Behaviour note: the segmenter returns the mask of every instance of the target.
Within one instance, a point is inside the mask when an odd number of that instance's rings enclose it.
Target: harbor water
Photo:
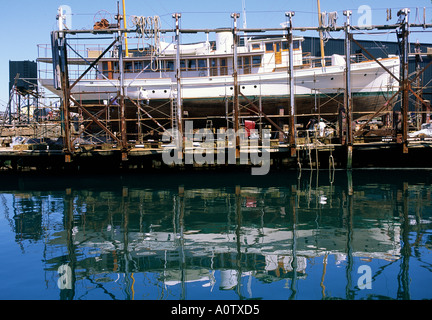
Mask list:
[[[265,300],[312,300],[335,299],[357,300],[366,299],[419,300],[432,299],[432,170],[402,170],[304,171],[289,170],[261,176],[253,176],[248,173],[218,172],[192,172],[68,176],[42,175],[3,175],[0,186],[0,252],[3,260],[0,269],[0,300],[6,300]]]

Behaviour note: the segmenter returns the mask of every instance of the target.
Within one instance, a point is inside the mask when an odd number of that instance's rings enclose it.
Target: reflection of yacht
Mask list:
[[[280,263],[286,266],[290,265],[291,258],[294,253],[298,256],[311,258],[331,254],[338,255],[346,253],[346,230],[336,228],[296,230],[294,235],[291,230],[268,228],[258,228],[242,227],[241,232],[241,237],[237,240],[235,233],[208,233],[197,231],[180,235],[170,232],[154,232],[150,233],[128,232],[128,245],[126,249],[120,237],[108,240],[111,236],[110,231],[104,234],[98,233],[90,236],[88,232],[76,232],[73,239],[83,247],[91,249],[102,254],[108,254],[115,250],[127,250],[131,256],[137,259],[141,257],[156,257],[171,260],[178,258],[178,251],[180,246],[187,257],[207,257],[217,255],[238,253],[239,244],[242,254],[262,255],[266,261],[264,270],[270,270]],[[352,255],[359,257],[392,260],[400,256],[399,231],[399,226],[389,225],[385,227],[364,229],[354,228],[355,240],[352,244]],[[66,232],[59,232],[51,242],[52,245],[65,242]],[[382,230],[387,229],[393,231],[391,236]],[[296,243],[295,253],[293,251],[293,243],[294,239]],[[306,269],[306,261],[304,265],[300,264],[302,270]]]
[[[78,245],[77,250],[90,253],[77,263],[76,268],[85,270],[90,264],[94,273],[106,273],[108,269],[127,274],[126,265],[134,266],[131,272],[154,272],[159,274],[158,279],[167,289],[188,284],[210,289],[229,290],[239,289],[240,281],[250,281],[250,277],[268,283],[283,279],[306,279],[309,260],[320,257],[326,259],[333,255],[335,266],[347,261],[347,233],[345,229],[335,228],[296,230],[295,234],[290,230],[271,228],[260,228],[242,227],[239,240],[235,232],[225,233],[207,233],[197,230],[190,233],[177,234],[173,232],[152,232],[148,233],[128,232],[126,248],[123,233],[113,238],[111,231],[93,233],[88,230],[75,230],[72,241]],[[354,227],[355,240],[351,244],[350,256],[364,260],[377,259],[392,261],[400,259],[400,227],[396,225],[384,225],[380,228],[364,229]],[[63,231],[56,234],[49,244],[55,246],[67,243],[68,231]],[[76,272],[77,280],[86,277],[86,273]],[[117,260],[117,267],[111,263],[114,253]],[[384,230],[391,231],[387,234]]]
[[[348,274],[355,275],[358,265],[368,264],[372,260],[379,260],[375,265],[393,265],[395,260],[403,261],[406,256],[401,239],[414,229],[395,218],[401,215],[401,209],[408,218],[408,208],[425,204],[393,187],[379,189],[368,179],[363,186],[357,186],[355,195],[347,195],[345,188],[326,186],[302,190],[299,185],[287,185],[285,179],[279,187],[273,182],[270,187],[212,188],[205,185],[201,188],[184,188],[180,197],[178,187],[143,187],[142,181],[135,180],[138,185],[128,187],[128,192],[119,188],[107,191],[105,184],[102,192],[74,189],[64,198],[46,196],[54,193],[25,193],[23,189],[16,195],[13,207],[16,221],[26,220],[17,232],[42,235],[45,245],[44,259],[46,272],[52,274],[57,281],[59,266],[69,263],[77,286],[94,278],[110,292],[124,281],[126,287],[135,283],[135,290],[162,290],[172,298],[188,285],[207,291],[208,296],[217,289],[229,295],[245,291],[250,282],[254,286],[283,280],[287,288],[297,280],[321,279],[327,269],[327,288]],[[28,219],[34,219],[34,208],[46,208],[43,219],[37,222],[41,230],[50,230],[38,233],[29,228]],[[419,194],[425,190],[425,185],[409,185],[409,191]],[[421,219],[412,222],[429,227],[431,215],[427,214]],[[329,198],[326,204],[320,204],[317,197],[324,194]],[[401,201],[411,201],[409,206],[400,206]],[[20,182],[20,188],[36,182],[32,179],[29,184]],[[346,269],[338,274],[335,282],[335,271]],[[142,278],[148,286],[142,287]],[[406,267],[405,263],[400,263],[401,269]],[[26,239],[21,233],[18,239]],[[60,193],[64,195],[63,184]]]

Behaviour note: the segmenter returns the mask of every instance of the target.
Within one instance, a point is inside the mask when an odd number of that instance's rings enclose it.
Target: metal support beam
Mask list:
[[[118,44],[119,58],[120,85],[120,121],[121,139],[122,159],[123,161],[127,160],[127,129],[125,117],[125,111],[126,107],[125,102],[125,95],[124,74],[123,45],[123,41],[121,33],[119,32],[117,39]]]
[[[289,141],[291,157],[296,157],[296,143],[295,112],[296,114],[295,105],[295,88],[294,65],[294,55],[293,36],[293,32],[292,17],[296,14],[291,11],[284,13],[288,19],[287,30],[287,38],[289,45],[289,63],[288,67],[289,77],[290,102],[290,108],[289,131]]]
[[[137,110],[141,111],[151,120],[164,131],[166,131],[166,128],[159,123],[154,117],[141,106],[140,107],[139,103],[138,103],[131,99],[128,99],[136,106]]]
[[[59,65],[60,65],[60,75],[62,87],[63,95],[62,108],[63,118],[64,140],[64,150],[66,155],[65,160],[67,163],[71,161],[71,155],[73,152],[71,143],[70,120],[70,96],[71,90],[69,81],[69,77],[67,57],[66,37],[55,40],[60,42],[58,48],[60,52],[60,56],[62,60]]]
[[[118,40],[114,40],[104,51],[99,57],[95,59],[79,78],[70,86],[70,90],[72,90],[73,86],[74,88],[76,84],[93,68],[114,45],[117,41]]]
[[[119,32],[126,33],[133,33],[137,32],[137,28],[130,29],[111,28],[105,29],[96,30],[92,29],[88,30],[71,30],[53,31],[57,34],[69,34],[73,35],[82,34],[114,34]],[[207,28],[205,29],[180,29],[180,33],[185,34],[210,33],[213,32],[229,32],[233,30],[229,28],[217,28],[211,29]],[[321,27],[297,27],[292,29],[295,31],[299,31],[303,32],[310,31],[327,31],[336,32],[343,31],[345,27],[339,27],[337,26],[332,28],[328,27]],[[239,28],[237,32],[254,33],[277,32],[282,32],[286,30],[286,28]],[[382,30],[388,30],[400,28],[400,24],[385,24],[387,25],[357,26],[353,27],[357,30],[367,30],[369,31],[373,29]],[[409,24],[409,28],[432,28],[432,24],[420,24]],[[174,33],[176,29],[160,29],[161,34]]]
[[[401,25],[399,34],[401,38],[402,52],[401,84],[402,86],[402,105],[401,109],[402,121],[402,143],[403,153],[408,153],[408,133],[409,99],[409,66],[408,62],[409,54],[409,46],[408,37],[409,33],[408,26],[408,14],[410,10],[406,8],[399,11],[398,15],[400,18]]]
[[[239,91],[240,93],[238,82],[238,64],[237,49],[238,45],[237,26],[237,20],[241,15],[238,13],[232,13],[230,17],[234,19],[233,36],[233,67],[234,89],[234,104],[233,108],[234,118],[234,129],[237,134],[239,127]],[[240,137],[236,134],[236,158],[240,157]]]
[[[176,85],[177,85],[176,89],[177,93],[176,98],[176,114],[171,116],[177,117],[177,132],[179,135],[177,141],[179,145],[179,152],[178,154],[180,158],[183,158],[184,144],[184,137],[183,114],[183,109],[181,89],[181,75],[180,52],[180,23],[181,13],[176,13],[172,15],[175,20],[176,28],[175,38],[176,46],[176,58],[175,62],[176,76]]]
[[[77,101],[72,97],[70,97],[70,100],[73,101],[76,106],[80,109],[90,118],[103,130],[109,135],[116,141],[121,144],[121,140],[120,140],[107,128],[103,125],[97,117],[92,114],[83,106]]]
[[[399,94],[401,91],[401,89],[400,89],[392,95],[385,103],[381,108],[376,111],[373,115],[369,117],[367,121],[363,124],[362,124],[358,130],[359,132],[363,130],[369,123],[369,122],[379,114],[384,111]]]
[[[353,130],[352,126],[353,118],[353,104],[351,86],[351,40],[352,36],[350,32],[351,27],[350,24],[350,17],[353,11],[346,10],[342,13],[346,16],[345,29],[345,56],[346,60],[345,81],[345,94],[344,101],[346,112],[346,129],[347,161],[347,169],[352,169],[352,163],[353,141]]]
[[[278,130],[280,134],[284,136],[286,139],[289,138],[280,126],[275,123],[272,119],[263,112],[262,113],[262,109],[258,107],[244,95],[240,92],[240,94],[248,103],[252,108],[253,109],[247,109],[257,114],[258,116],[263,117],[272,125]]]

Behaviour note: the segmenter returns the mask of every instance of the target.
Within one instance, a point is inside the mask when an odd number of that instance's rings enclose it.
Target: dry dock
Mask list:
[[[233,14],[233,28],[217,29],[180,29],[180,14],[172,15],[176,23],[175,29],[156,29],[153,33],[173,35],[172,47],[177,49],[165,66],[164,72],[175,72],[175,81],[165,90],[166,100],[149,99],[149,93],[142,89],[136,99],[129,96],[125,80],[133,68],[143,68],[140,54],[145,58],[146,51],[124,49],[127,37],[140,39],[142,32],[138,24],[136,29],[120,29],[120,23],[92,30],[64,30],[52,32],[52,48],[45,47],[44,52],[53,56],[43,55],[37,62],[49,65],[52,69],[38,70],[54,77],[56,89],[61,97],[54,112],[42,113],[46,106],[36,106],[41,103],[38,89],[20,86],[18,74],[12,89],[8,112],[4,116],[0,130],[1,145],[0,164],[2,170],[20,171],[39,170],[63,170],[96,171],[174,169],[227,169],[242,170],[267,164],[273,169],[287,168],[300,170],[341,169],[376,167],[431,168],[432,127],[415,137],[410,136],[410,132],[421,131],[423,125],[430,126],[430,83],[424,77],[432,62],[432,48],[410,43],[408,35],[414,30],[432,28],[431,24],[414,24],[409,22],[409,9],[401,9],[398,14],[399,20],[396,24],[369,26],[351,26],[351,11],[344,11],[344,26],[294,27],[295,17],[293,12],[286,12],[287,27],[266,29],[237,29],[238,14]],[[219,114],[205,114],[205,110],[216,108],[205,104],[205,99],[199,99],[204,114],[194,115],[182,97],[184,73],[189,70],[180,52],[180,34],[219,34],[225,32],[233,43],[227,56],[215,58],[214,52],[203,62],[199,81],[207,80],[207,87],[199,90],[211,90],[210,82],[219,77],[230,75],[231,82],[226,88],[225,96],[220,99]],[[316,93],[317,89],[313,89],[315,105],[307,105],[308,113],[300,113],[301,97],[296,91],[303,83],[296,83],[295,73],[309,68],[322,71],[333,65],[327,63],[323,51],[318,65],[307,54],[294,58],[294,51],[299,49],[299,41],[292,33],[307,31],[341,32],[345,37],[343,44],[344,57],[339,53],[339,70],[344,70],[338,87],[330,88],[331,94]],[[244,83],[245,74],[250,74],[252,52],[249,57],[238,57],[243,32],[253,39],[275,39],[275,34],[282,37],[280,44],[262,43],[263,57],[270,51],[285,57],[285,95],[269,102],[267,92],[252,95],[248,90],[259,90],[261,83]],[[233,141],[205,141],[211,145],[204,154],[225,154],[216,161],[182,161],[203,154],[203,142],[187,139],[186,121],[193,121],[197,128],[207,129],[213,134],[218,130],[232,129],[237,132],[252,123],[261,135],[254,146],[249,138],[245,148],[238,137]],[[385,94],[375,96],[377,103],[386,102],[370,111],[371,92],[354,93],[353,65],[377,64],[392,81]],[[355,37],[372,31],[376,33],[396,32],[400,57],[378,58]],[[174,129],[183,138],[176,164],[169,164],[164,157],[168,142],[162,142],[162,134]],[[92,39],[111,39],[112,43],[95,50],[86,49],[88,56],[84,57],[68,43]],[[119,91],[115,97],[109,97],[109,92],[77,91],[83,78],[88,81],[115,85],[102,88]],[[400,62],[400,74],[384,66],[385,59]],[[314,130],[308,129],[306,124],[311,117],[318,121]],[[97,101],[79,98],[90,95],[104,96]],[[30,103],[35,103],[37,113],[30,114]],[[263,157],[261,162],[252,161],[252,154]],[[27,113],[22,113],[22,100],[27,102]],[[263,139],[263,129],[269,129],[270,137]],[[255,61],[256,66],[266,62],[261,58]],[[26,142],[16,143],[17,137],[23,137]],[[162,79],[142,78],[149,82]],[[195,56],[186,61],[196,61],[200,60]],[[88,79],[92,72],[97,74],[95,78]],[[144,73],[144,69],[136,75],[136,79]],[[415,70],[409,70],[415,60]],[[118,73],[118,79],[113,79],[113,73]],[[368,101],[363,106],[358,101]],[[329,76],[329,84],[335,79]],[[71,71],[72,65],[79,69]],[[281,43],[286,46],[281,52]],[[276,68],[271,72],[282,72]],[[361,78],[368,78],[366,72]]]

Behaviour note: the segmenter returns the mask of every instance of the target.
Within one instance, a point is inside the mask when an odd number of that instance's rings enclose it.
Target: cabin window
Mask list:
[[[119,66],[118,62],[113,62],[113,68],[115,73],[119,73]]]
[[[251,57],[247,56],[248,57],[244,57],[243,60],[244,64],[243,65],[244,70],[244,74],[250,74],[251,72]]]
[[[258,43],[254,44],[252,44],[252,50],[260,50],[261,49],[261,45]]]
[[[182,71],[185,71],[186,69],[186,60],[180,60],[180,67]]]
[[[169,72],[174,71],[175,68],[174,61],[166,61],[166,71]]]
[[[188,60],[188,69],[189,71],[196,70],[197,68],[196,60]]]
[[[113,79],[113,65],[112,61],[107,61],[109,62],[103,62],[102,65],[103,71],[103,75],[107,77],[109,79]]]
[[[133,71],[133,63],[131,62],[125,62],[124,69],[125,67],[125,72],[128,73],[134,72]]]
[[[300,41],[298,40],[294,41],[293,42],[293,46],[294,50],[296,50],[300,49]],[[282,50],[284,51],[288,51],[289,49],[289,42],[282,42]]]
[[[210,59],[210,76],[217,76],[218,74],[218,68],[217,59],[216,59],[212,58],[214,59]]]
[[[220,75],[223,76],[228,74],[227,58],[221,58],[220,61]]]
[[[198,69],[201,70],[205,70],[207,67],[207,60],[205,59],[198,59]]]
[[[260,56],[253,56],[252,59],[252,66],[255,67],[261,67],[262,57]]]
[[[135,72],[141,71],[143,69],[143,65],[142,61],[135,61],[134,64],[134,68]]]
[[[145,69],[145,72],[150,72],[151,70],[150,61],[143,61],[143,69]]]
[[[266,52],[273,52],[274,50],[274,44],[272,43],[267,43],[265,44],[266,50]]]

